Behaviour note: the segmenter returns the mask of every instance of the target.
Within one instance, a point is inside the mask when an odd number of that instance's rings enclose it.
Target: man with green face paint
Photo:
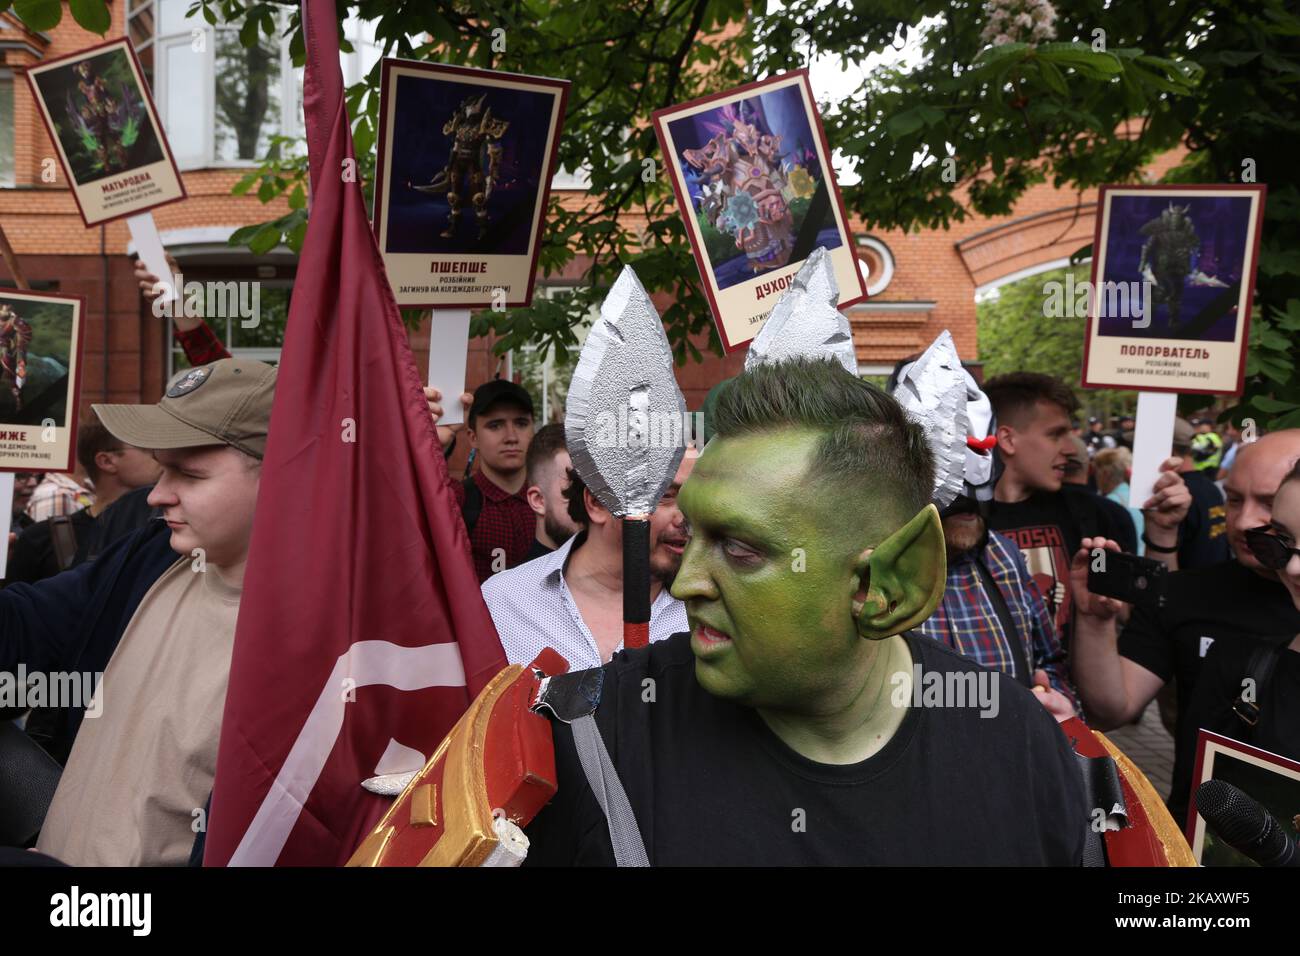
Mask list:
[[[830,361],[797,358],[748,370],[719,392],[710,440],[678,497],[690,537],[671,593],[685,602],[692,631],[616,657],[608,666],[550,680],[537,709],[553,718],[558,794],[530,824],[527,865],[642,863],[661,865],[917,864],[1078,865],[1090,820],[1076,759],[1058,726],[1025,689],[931,641],[903,635],[933,612],[945,583],[944,545],[938,513],[929,503],[935,473],[924,435],[892,398]]]

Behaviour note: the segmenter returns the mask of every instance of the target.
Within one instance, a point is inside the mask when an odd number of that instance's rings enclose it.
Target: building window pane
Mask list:
[[[248,48],[242,47],[237,32],[222,30],[217,33],[216,45],[215,124],[215,158],[220,161],[254,160],[265,155],[270,135],[279,131],[281,125],[280,104],[280,46],[278,38],[268,38],[259,33],[258,44]]]
[[[282,347],[287,320],[291,289],[286,287],[271,287],[263,283],[257,285],[258,297],[255,318],[242,318],[252,311],[251,291],[255,286],[250,280],[239,283],[241,297],[240,304],[241,317],[232,317],[230,323],[230,336],[226,345],[232,350]],[[256,325],[245,329],[244,321],[255,321]]]
[[[165,45],[165,60],[167,81],[165,127],[169,141],[179,161],[201,161],[206,151],[205,100],[205,72],[201,56],[195,54],[187,38]]]
[[[186,18],[186,12],[192,4],[192,0],[158,0],[160,22],[158,31],[160,36],[181,32],[189,33],[193,28],[204,26],[205,22],[200,14],[190,18]]]
[[[129,22],[129,28],[130,38],[133,44],[137,45],[150,41],[154,36],[154,16],[152,8],[147,8],[131,15]]]
[[[14,161],[14,119],[13,76],[0,76],[0,185],[9,186],[14,185],[15,166]]]
[[[154,78],[155,74],[154,67],[154,45],[150,43],[136,49],[137,55],[147,84],[156,102],[157,96]]]

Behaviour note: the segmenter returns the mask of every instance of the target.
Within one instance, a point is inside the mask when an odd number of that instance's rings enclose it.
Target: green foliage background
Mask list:
[[[1264,426],[1300,425],[1300,387],[1295,344],[1300,336],[1300,166],[1291,155],[1300,130],[1300,15],[1290,0],[1172,0],[1159,4],[1097,0],[1055,0],[1057,41],[988,47],[980,36],[988,15],[983,0],[875,0],[871,3],[788,0],[778,9],[744,0],[634,0],[616,5],[592,0],[340,0],[337,13],[374,21],[387,55],[569,78],[573,86],[558,156],[565,169],[589,169],[591,186],[586,208],[565,210],[553,196],[539,258],[544,275],[556,274],[579,255],[594,262],[573,296],[474,318],[473,334],[497,333],[500,353],[532,342],[566,360],[577,328],[626,262],[633,265],[646,288],[675,298],[663,317],[678,362],[702,358],[698,342],[721,351],[648,117],[656,109],[799,66],[818,55],[849,65],[916,37],[922,56],[912,69],[872,68],[844,102],[820,104],[830,145],[852,163],[861,182],[843,189],[846,206],[873,230],[942,228],[970,217],[1005,214],[1035,182],[1084,191],[1105,183],[1135,182],[1152,158],[1182,144],[1190,151],[1168,182],[1239,182],[1245,174],[1269,186],[1246,394],[1235,416],[1254,415]],[[289,214],[239,231],[233,240],[261,253],[283,243],[297,250],[305,229],[305,154],[276,138],[262,164],[237,187],[268,201],[286,194]],[[237,25],[245,47],[276,34],[277,12],[286,10],[295,60],[303,60],[296,0],[195,0],[190,15]],[[373,175],[379,66],[347,93],[360,169],[368,192]],[[50,29],[60,17],[58,0],[14,0],[14,10],[36,29]],[[102,0],[69,0],[72,14],[82,23]],[[643,176],[645,158],[656,162],[655,176]],[[940,175],[948,158],[957,175]]]

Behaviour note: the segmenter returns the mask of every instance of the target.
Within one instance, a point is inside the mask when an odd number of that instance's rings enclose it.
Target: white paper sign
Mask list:
[[[167,263],[164,248],[152,212],[146,212],[128,217],[127,221],[136,253],[152,273],[159,278],[163,290],[158,301],[166,302],[178,297],[177,292],[173,287],[174,281]]]
[[[7,561],[9,549],[8,540],[11,524],[12,508],[14,493],[15,475],[11,473],[0,473],[0,542],[4,543],[0,550],[0,579],[4,579],[7,569]]]
[[[1133,464],[1130,482],[1130,507],[1140,509],[1153,493],[1153,486],[1160,474],[1159,467],[1171,454],[1178,394],[1171,392],[1144,392],[1138,394],[1133,452]]]
[[[439,421],[440,425],[463,424],[464,412],[458,397],[465,391],[465,382],[470,316],[470,309],[436,309],[431,313],[428,385],[440,389],[442,396],[443,417]]]

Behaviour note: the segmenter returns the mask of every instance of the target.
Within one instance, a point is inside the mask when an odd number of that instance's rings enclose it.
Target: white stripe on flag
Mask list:
[[[344,681],[350,678],[356,688],[379,684],[410,691],[440,686],[465,686],[466,682],[458,645],[452,642],[409,647],[376,640],[355,642],[337,661],[319,697],[264,800],[229,861],[230,866],[274,866],[335,745],[343,724],[346,704]]]

